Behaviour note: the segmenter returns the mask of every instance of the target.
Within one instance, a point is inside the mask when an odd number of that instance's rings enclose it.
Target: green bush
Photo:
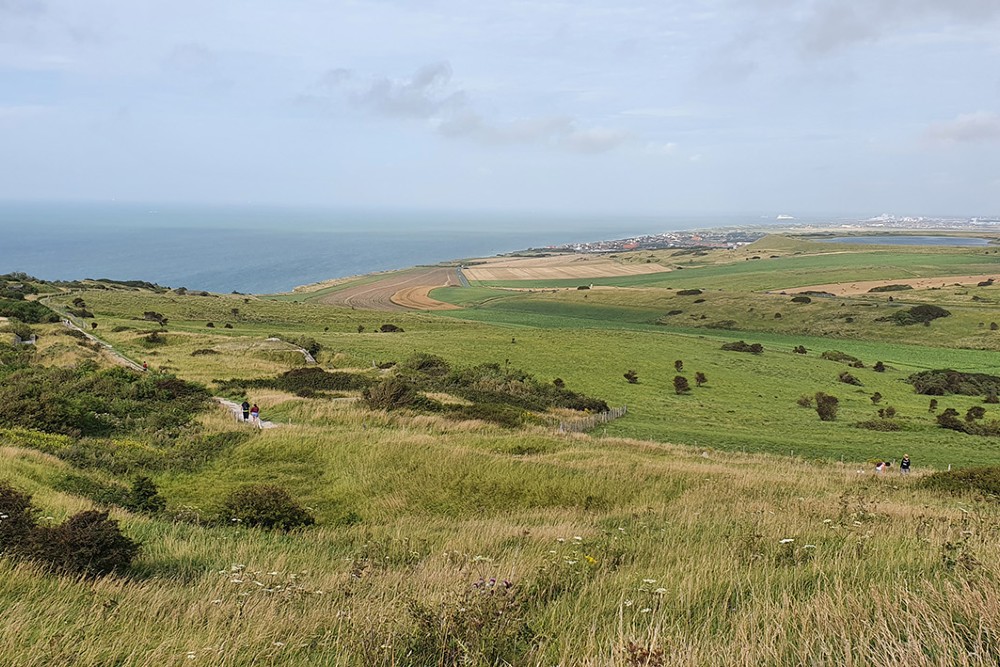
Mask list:
[[[798,295],[791,298],[791,302],[795,303],[806,304],[811,303],[812,299],[808,296]]]
[[[846,371],[842,371],[838,376],[838,381],[844,383],[856,386],[861,386],[862,382],[858,378]]]
[[[440,377],[446,375],[451,371],[451,367],[445,359],[436,355],[425,353],[416,353],[401,363],[398,367],[405,372],[415,372],[423,375]]]
[[[234,523],[240,523],[245,526],[288,531],[295,528],[309,526],[315,524],[315,518],[304,508],[297,503],[285,489],[273,485],[258,484],[242,486],[231,493],[224,501],[224,518]]]
[[[818,391],[814,396],[816,411],[821,421],[834,421],[837,414],[839,401],[836,397]]]
[[[370,409],[377,410],[389,410],[403,408],[412,406],[416,400],[417,394],[413,385],[401,378],[392,377],[366,388],[362,393],[362,397]]]
[[[727,351],[733,351],[746,352],[758,355],[763,353],[764,349],[762,345],[758,343],[748,344],[744,341],[740,340],[735,342],[725,343],[721,346],[721,349]]]
[[[830,350],[822,353],[821,356],[822,359],[846,363],[852,365],[862,363],[862,365],[856,367],[863,367],[863,364],[860,359],[849,354],[835,350]]]
[[[1000,377],[981,373],[965,373],[947,369],[935,369],[916,373],[909,376],[907,380],[919,394],[938,396],[953,394],[974,396],[979,395],[986,395],[1000,391]]]
[[[451,418],[462,420],[480,420],[511,428],[517,428],[525,424],[527,416],[524,411],[513,406],[495,403],[478,403],[470,405],[462,405],[448,406],[447,415]]]
[[[31,533],[35,530],[37,512],[31,503],[31,496],[15,489],[6,482],[0,482],[0,554],[17,554],[23,551]]]
[[[89,576],[102,575],[127,569],[139,552],[141,546],[120,532],[117,521],[110,519],[107,512],[92,510],[73,515],[60,525],[53,527],[40,526],[35,528],[30,537],[25,555],[44,564],[55,571]]]
[[[4,299],[0,299],[0,317],[15,318],[23,322],[33,324],[59,322],[59,316],[53,311],[37,301],[31,301]]]
[[[912,286],[908,284],[890,284],[892,285],[877,286],[868,290],[869,293],[881,293],[888,292],[912,290]]]
[[[935,472],[923,478],[919,484],[924,488],[958,495],[972,492],[985,494],[996,497],[1000,497],[1000,466],[987,466],[964,468],[955,470]]]
[[[935,319],[951,316],[951,313],[945,309],[931,304],[923,304],[907,309],[898,311],[887,317],[880,318],[875,321],[890,321],[900,325],[928,324]]]
[[[698,289],[683,289],[677,291],[676,294],[678,296],[697,296],[703,294],[702,290]]]

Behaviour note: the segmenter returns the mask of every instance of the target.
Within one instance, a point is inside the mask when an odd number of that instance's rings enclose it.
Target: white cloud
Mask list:
[[[977,143],[991,141],[1000,141],[1000,114],[992,112],[980,111],[975,113],[963,114],[953,120],[931,124],[925,131],[926,138],[935,143],[950,145],[960,143]]]

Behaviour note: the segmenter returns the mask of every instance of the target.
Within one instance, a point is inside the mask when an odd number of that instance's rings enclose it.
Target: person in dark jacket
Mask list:
[[[900,462],[900,470],[901,474],[908,474],[910,471],[910,459],[908,454],[905,454]]]
[[[247,401],[245,399],[241,406],[243,418],[243,421],[248,421],[249,419],[251,404]]]

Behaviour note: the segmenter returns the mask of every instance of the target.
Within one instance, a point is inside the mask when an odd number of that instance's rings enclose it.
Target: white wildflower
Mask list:
[[[794,538],[784,538],[779,541],[780,544],[787,544],[792,543],[794,542]]]

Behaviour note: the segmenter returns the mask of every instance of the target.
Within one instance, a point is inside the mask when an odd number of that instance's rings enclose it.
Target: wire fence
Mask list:
[[[620,407],[611,409],[607,411],[573,420],[559,422],[559,433],[580,432],[584,432],[594,428],[600,424],[605,424],[621,417],[627,413],[627,406],[624,405]]]

